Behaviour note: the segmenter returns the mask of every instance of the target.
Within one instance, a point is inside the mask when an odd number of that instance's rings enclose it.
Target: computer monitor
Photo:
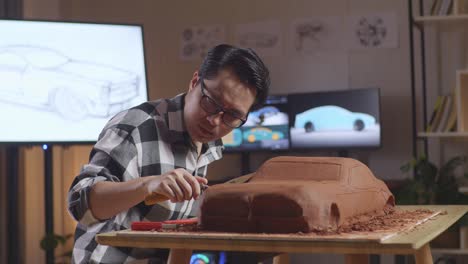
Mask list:
[[[68,22],[20,20],[0,20],[0,108],[2,129],[0,133],[0,143],[50,143],[59,142],[64,143],[95,142],[105,123],[118,112],[148,100],[142,25],[105,24]]]
[[[290,94],[288,99],[290,106],[290,127],[291,149],[328,149],[347,150],[351,148],[378,148],[381,144],[380,99],[378,88],[367,88],[365,89],[353,89],[338,91],[317,92],[296,94]]]
[[[222,138],[226,151],[244,151],[267,150],[283,150],[289,148],[289,127],[288,104],[288,97],[285,95],[269,95],[263,107],[255,111],[250,112],[248,116],[247,121],[241,128],[234,129],[231,133]]]

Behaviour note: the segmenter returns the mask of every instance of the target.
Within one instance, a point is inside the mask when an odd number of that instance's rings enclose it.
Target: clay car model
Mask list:
[[[343,130],[350,130],[361,131],[365,129],[376,125],[376,119],[369,114],[352,112],[342,107],[331,105],[322,106],[313,108],[296,115],[294,128],[304,128],[305,132]]]
[[[3,87],[0,92],[0,100],[21,105],[57,112],[64,117],[79,120],[87,116],[108,117],[128,107],[127,103],[138,95],[139,77],[134,73],[109,65],[105,65],[88,61],[73,59],[53,49],[41,47],[18,45],[0,47],[0,81]]]
[[[247,183],[229,184],[221,184],[210,187],[204,192],[199,218],[201,227],[206,230],[234,232],[255,232],[280,233],[309,232],[315,230],[325,230],[336,229],[351,217],[362,214],[386,209],[395,205],[394,197],[383,181],[376,178],[366,165],[356,160],[348,158],[324,157],[277,157],[267,161],[255,172]]]

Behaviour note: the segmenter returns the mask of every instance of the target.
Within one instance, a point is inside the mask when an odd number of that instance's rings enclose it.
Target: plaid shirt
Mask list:
[[[181,94],[171,99],[167,99],[147,102],[118,114],[109,121],[101,133],[90,155],[90,162],[83,167],[80,173],[74,180],[68,194],[68,211],[78,223],[75,233],[75,241],[72,259],[74,263],[123,263],[137,259],[154,257],[158,250],[116,247],[100,245],[95,242],[95,235],[100,233],[128,229],[133,221],[159,221],[186,218],[195,216],[198,208],[198,200],[193,200],[176,203],[168,201],[159,203],[148,207],[142,202],[137,205],[106,220],[101,221],[95,218],[89,208],[89,196],[92,186],[98,182],[103,181],[121,182],[152,175],[159,175],[177,168],[184,168],[189,172],[201,176],[206,176],[207,165],[212,162],[221,158],[223,145],[221,140],[207,143],[203,147],[204,152],[197,162],[197,152],[186,130],[183,120],[183,108],[185,95]]]

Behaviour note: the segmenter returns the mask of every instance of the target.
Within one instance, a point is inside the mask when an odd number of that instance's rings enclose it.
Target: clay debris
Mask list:
[[[322,235],[361,232],[401,231],[415,225],[419,221],[428,217],[435,213],[433,211],[424,209],[411,210],[402,210],[391,208],[389,208],[380,212],[372,212],[352,217],[347,220],[346,223],[337,228],[333,228],[331,227],[326,230],[320,229],[315,229],[311,232]]]

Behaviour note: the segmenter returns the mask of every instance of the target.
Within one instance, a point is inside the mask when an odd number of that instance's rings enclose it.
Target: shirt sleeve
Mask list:
[[[86,226],[88,226],[101,221],[94,217],[90,209],[89,196],[92,186],[101,181],[105,181],[120,182],[139,177],[139,173],[137,153],[134,141],[130,133],[127,131],[113,127],[106,130],[101,134],[100,138],[91,151],[89,163],[83,167],[79,175],[75,177],[68,193],[68,211],[75,220]]]

